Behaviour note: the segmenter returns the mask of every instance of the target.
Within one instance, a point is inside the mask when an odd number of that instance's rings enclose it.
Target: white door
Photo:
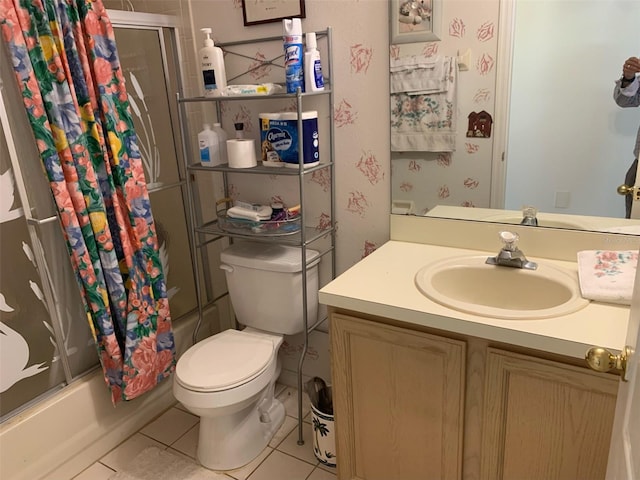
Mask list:
[[[626,340],[626,345],[636,354],[631,354],[628,359],[625,378],[626,382],[621,381],[619,386],[613,431],[610,447],[606,480],[635,480],[640,479],[640,387],[639,382],[640,354],[638,350],[640,346],[640,267],[636,272],[635,288],[631,308]]]

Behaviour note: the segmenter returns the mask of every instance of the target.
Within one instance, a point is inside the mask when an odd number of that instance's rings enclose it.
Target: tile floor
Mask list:
[[[310,410],[308,399],[304,402],[303,415],[303,433],[305,441],[303,446],[298,446],[297,411],[297,389],[284,386],[276,386],[276,395],[284,404],[287,414],[283,425],[265,449],[254,461],[243,467],[224,473],[231,480],[336,480],[335,469],[321,465],[314,456]],[[143,450],[148,447],[155,446],[195,461],[198,432],[198,417],[188,412],[178,403],[107,454],[97,462],[78,475],[72,480],[106,480],[120,470]]]

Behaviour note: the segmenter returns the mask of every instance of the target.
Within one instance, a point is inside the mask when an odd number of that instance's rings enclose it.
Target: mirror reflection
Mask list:
[[[458,127],[455,152],[448,154],[433,152],[392,152],[392,213],[440,216],[520,224],[523,206],[535,206],[540,226],[611,231],[640,222],[625,220],[625,200],[615,191],[625,180],[625,173],[631,164],[640,120],[640,108],[620,108],[613,99],[615,81],[621,77],[626,58],[640,55],[640,32],[634,19],[640,18],[640,3],[626,0],[544,2],[525,0],[503,0],[500,6],[513,8],[513,16],[495,14],[494,37],[489,43],[470,40],[466,43],[452,37],[448,22],[459,21],[445,14],[442,40],[435,49],[438,55],[456,55],[470,46],[472,54],[469,70],[458,73]],[[485,110],[493,115],[493,131],[490,138],[469,138],[465,136],[468,115]],[[392,46],[391,58],[429,53],[429,44]],[[481,76],[478,71],[487,49],[495,58],[494,69]],[[497,36],[512,46],[512,55],[498,53],[511,48],[500,48]],[[486,84],[490,75],[495,83]]]

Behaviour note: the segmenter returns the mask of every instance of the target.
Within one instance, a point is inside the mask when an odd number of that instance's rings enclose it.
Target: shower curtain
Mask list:
[[[160,260],[152,212],[111,24],[101,0],[0,0],[0,28],[13,62],[15,74],[44,168],[49,181],[90,326],[113,403],[134,398],[151,389],[175,369],[175,348],[165,281]]]

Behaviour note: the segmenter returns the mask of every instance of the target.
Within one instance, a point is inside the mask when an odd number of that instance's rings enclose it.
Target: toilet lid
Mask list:
[[[238,384],[258,374],[267,367],[273,357],[274,345],[270,339],[230,329],[208,338],[196,344],[185,352],[180,359],[176,367],[176,375],[179,382],[187,388],[199,391],[210,391],[223,390]]]

